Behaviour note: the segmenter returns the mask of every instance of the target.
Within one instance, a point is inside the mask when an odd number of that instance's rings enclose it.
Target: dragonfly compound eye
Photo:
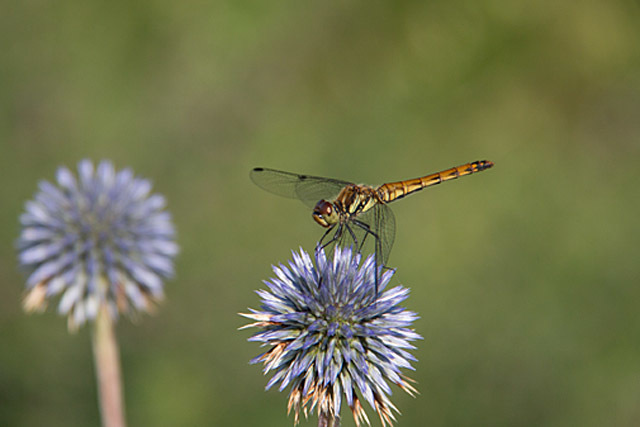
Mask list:
[[[335,221],[331,221],[333,212],[333,207],[331,203],[324,200],[320,200],[316,205],[312,214],[315,221],[319,224],[324,227],[329,227]]]
[[[325,200],[320,200],[316,205],[313,212],[324,216],[331,215],[333,208],[332,204],[328,202]]]

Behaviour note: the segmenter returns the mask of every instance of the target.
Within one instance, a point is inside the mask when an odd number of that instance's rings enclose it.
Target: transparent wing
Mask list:
[[[353,228],[368,228],[371,233],[364,233],[369,235],[366,240],[373,241],[376,258],[378,265],[386,266],[395,238],[395,218],[391,209],[385,203],[378,203],[371,209],[357,216],[353,222],[360,223]],[[365,241],[365,248],[372,243]]]
[[[251,180],[258,186],[265,190],[278,195],[290,198],[297,198],[310,207],[314,207],[320,199],[333,200],[338,194],[349,182],[328,178],[298,174],[266,168],[254,168],[250,174]]]
[[[394,243],[396,226],[394,214],[390,208],[385,204],[380,203],[373,208],[377,232],[380,238],[379,241],[379,248],[376,249],[376,253],[380,252],[381,265],[386,266],[390,253]]]
[[[336,244],[342,247],[350,247],[366,256],[366,254],[374,253],[377,265],[382,266],[386,266],[394,241],[395,235],[395,218],[390,208],[385,204],[378,204],[366,212],[361,214],[349,221],[343,224],[339,224],[332,233],[325,241],[327,247],[331,249]]]
[[[375,240],[371,234],[365,229],[352,222],[348,222],[343,225],[343,229],[339,232],[341,233],[338,240],[338,245],[343,248],[350,247],[355,251],[365,254],[370,253],[375,249],[374,244]]]

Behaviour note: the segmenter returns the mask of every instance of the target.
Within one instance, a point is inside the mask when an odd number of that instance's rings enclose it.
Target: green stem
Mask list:
[[[125,427],[124,411],[118,345],[115,336],[113,323],[106,306],[102,306],[95,321],[94,330],[92,339],[100,408],[103,427]]]

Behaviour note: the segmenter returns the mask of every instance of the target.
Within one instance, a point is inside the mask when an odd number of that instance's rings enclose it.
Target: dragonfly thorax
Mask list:
[[[320,200],[315,206],[312,215],[314,220],[320,225],[327,228],[331,227],[338,223],[340,216],[338,211],[337,211],[332,203],[325,200]]]

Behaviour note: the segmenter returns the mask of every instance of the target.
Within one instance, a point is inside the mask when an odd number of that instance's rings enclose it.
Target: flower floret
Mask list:
[[[399,306],[409,295],[408,289],[400,286],[385,290],[393,275],[393,270],[384,271],[377,270],[373,257],[367,257],[363,262],[359,253],[337,247],[330,260],[321,249],[316,251],[314,260],[304,251],[294,252],[291,262],[273,268],[275,277],[265,283],[268,289],[257,291],[262,301],[261,310],[254,310],[242,315],[255,321],[245,327],[261,328],[250,339],[270,348],[250,363],[264,363],[264,373],[274,372],[267,385],[267,389],[278,384],[281,391],[290,386],[288,412],[294,411],[294,422],[298,423],[300,412],[306,415],[315,409],[320,413],[339,414],[343,398],[351,409],[357,426],[369,422],[360,402],[360,395],[376,411],[383,425],[391,424],[398,411],[389,398],[392,392],[389,383],[394,383],[410,394],[417,392],[401,369],[413,369],[411,363],[416,359],[406,351],[414,348],[411,342],[422,338],[410,328],[418,315]]]

